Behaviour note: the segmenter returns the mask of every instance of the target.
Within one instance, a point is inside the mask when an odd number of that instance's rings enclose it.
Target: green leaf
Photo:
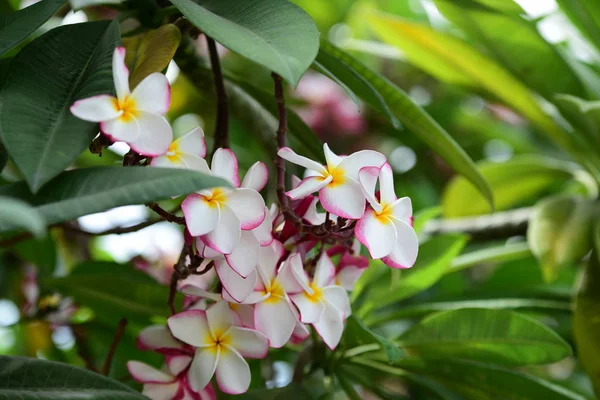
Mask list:
[[[32,195],[23,182],[0,187],[0,195],[8,195],[20,198],[35,206],[36,210],[43,216],[48,224],[52,224],[73,219],[88,214],[100,212],[115,207],[126,205],[139,204],[166,199],[172,196],[179,195],[217,186],[230,186],[224,180],[194,171],[168,168],[120,167],[97,167],[68,171],[60,175],[43,188],[37,195]],[[13,227],[0,221],[0,232],[9,230]]]
[[[25,47],[13,60],[5,83],[0,94],[0,137],[14,162],[23,173],[28,184],[34,192],[72,163],[89,144],[98,131],[97,124],[81,120],[72,115],[69,108],[76,100],[100,94],[112,93],[114,89],[111,72],[112,53],[120,38],[117,20],[68,25],[56,28],[41,36]]]
[[[576,170],[574,165],[561,161],[539,156],[518,156],[502,163],[485,161],[478,163],[478,169],[491,187],[497,210],[506,210],[518,206],[534,203],[541,195],[560,188],[573,178]],[[451,218],[485,214],[488,210],[485,198],[463,177],[454,177],[446,187],[442,195],[442,208],[444,217]],[[466,203],[464,199],[470,199]]]
[[[8,161],[8,155],[2,143],[0,143],[0,172],[2,172]]]
[[[299,7],[287,1],[277,0],[196,0],[170,0],[187,19],[207,35],[229,49],[281,75],[286,81],[295,86],[316,57],[319,46],[319,34],[313,20]]]
[[[589,40],[597,49],[600,49],[600,4],[595,0],[556,0],[562,10],[573,23]]]
[[[13,248],[13,251],[23,260],[34,265],[38,268],[39,274],[49,276],[53,274],[57,265],[57,246],[51,234],[47,234],[43,239],[31,239],[18,242]]]
[[[467,154],[441,126],[423,109],[419,106],[401,89],[381,75],[375,72],[347,53],[326,42],[322,42],[317,61],[344,82],[352,91],[375,109],[388,117],[393,126],[399,127],[398,120],[414,135],[437,153],[458,173],[464,176],[477,187],[493,209],[494,200],[488,184],[478,171],[473,162]]]
[[[144,400],[146,397],[123,384],[117,381],[89,371],[66,364],[38,359],[21,357],[0,356],[0,395],[7,399],[36,400],[47,400],[66,399],[79,400],[100,399],[123,400]]]
[[[496,10],[508,14],[515,14],[513,15],[525,14],[525,12],[520,5],[515,2],[511,0],[466,0],[465,3],[470,2],[474,4],[479,4]]]
[[[470,267],[476,265],[484,263],[496,263],[522,259],[532,255],[527,243],[521,242],[517,242],[492,247],[488,247],[463,254],[454,259],[448,273],[459,271]]]
[[[346,321],[346,326],[344,332],[344,343],[346,346],[351,345],[362,345],[374,343],[378,344],[386,356],[389,363],[393,363],[400,359],[403,355],[403,353],[393,341],[383,336],[378,334],[365,326],[355,315],[351,315]]]
[[[558,106],[563,116],[576,128],[583,134],[591,145],[600,146],[600,101],[587,101],[578,97],[565,94],[560,94],[555,96],[554,101]]]
[[[398,344],[410,354],[427,359],[467,359],[511,366],[545,364],[559,361],[572,354],[568,344],[557,334],[541,323],[524,315],[512,311],[479,309],[462,309],[464,310],[447,311],[433,314],[411,328],[398,338]]]
[[[262,389],[250,390],[249,392],[239,395],[231,396],[232,399],[249,400],[307,400],[315,398],[311,394],[305,387],[306,386],[296,383],[292,383],[289,385],[281,388],[269,389]]]
[[[153,316],[170,316],[167,301],[169,294],[169,289],[161,285],[145,273],[134,269],[133,265],[104,262],[88,262],[76,266],[70,275],[60,278],[53,278],[49,277],[42,280],[43,287],[58,291],[65,295],[73,296],[77,303],[91,308],[99,321],[114,325],[123,317],[143,323],[148,323]]]
[[[13,48],[23,41],[52,16],[67,0],[43,0],[26,8],[7,15],[0,15],[0,55],[5,53]]]
[[[0,226],[7,227],[9,228],[6,230],[17,229],[25,229],[38,237],[44,235],[46,230],[46,224],[43,216],[40,212],[30,205],[23,201],[9,197],[4,196],[0,196]]]
[[[162,26],[157,29],[148,31],[143,34],[123,39],[122,43],[126,50],[126,64],[131,72],[129,79],[130,86],[132,90],[146,77],[152,73],[163,71],[172,59],[179,45],[181,38],[181,33],[178,27],[172,24],[168,24]]]

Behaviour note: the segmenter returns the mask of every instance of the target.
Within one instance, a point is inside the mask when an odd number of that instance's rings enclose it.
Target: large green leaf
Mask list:
[[[22,200],[4,196],[0,196],[0,226],[7,226],[16,229],[23,228],[37,236],[40,236],[44,234],[46,226],[43,216],[40,212]]]
[[[0,356],[0,394],[6,399],[35,400],[54,400],[58,399],[85,400],[93,399],[102,400],[144,400],[146,397],[117,381],[89,371],[66,364],[38,359],[21,357]]]
[[[398,344],[409,353],[422,358],[435,359],[449,359],[460,358],[513,366],[551,363],[559,361],[572,354],[569,345],[557,334],[541,323],[522,314],[507,310],[463,309],[464,310],[447,311],[434,314],[426,318],[400,336]]]
[[[12,159],[23,173],[28,184],[34,192],[71,164],[89,144],[98,131],[97,124],[81,120],[72,115],[69,108],[76,100],[100,94],[112,93],[113,87],[111,68],[112,53],[120,38],[117,20],[68,25],[56,28],[38,38],[24,48],[12,61],[8,75],[0,93],[0,137]]]
[[[590,145],[595,146],[600,146],[600,101],[587,101],[578,97],[566,94],[557,94],[554,99],[562,114],[569,122],[583,134]]]
[[[317,62],[333,74],[358,96],[370,105],[387,116],[394,127],[399,127],[398,121],[405,125],[407,129],[442,157],[455,171],[464,176],[481,192],[491,206],[494,202],[492,194],[488,184],[478,171],[473,162],[467,154],[441,126],[424,110],[413,101],[404,91],[381,75],[375,72],[352,56],[327,42],[322,42]]]
[[[540,195],[550,192],[552,188],[559,189],[567,182],[573,178],[575,170],[573,165],[562,161],[547,158],[540,156],[520,156],[501,163],[485,161],[478,163],[478,169],[491,186],[497,210],[505,210],[515,207],[534,203]],[[486,214],[488,210],[486,200],[465,178],[458,176],[451,180],[444,190],[442,197],[442,208],[444,217],[451,218]]]
[[[184,16],[207,35],[231,50],[260,64],[279,74],[292,85],[296,85],[304,73],[310,66],[317,54],[319,46],[319,34],[313,20],[299,7],[287,1],[277,0],[170,0],[184,14]]]
[[[346,320],[346,325],[344,329],[344,337],[343,341],[345,346],[350,346],[374,344],[381,348],[386,355],[389,363],[393,363],[402,357],[403,353],[393,341],[373,331],[364,325],[354,314]],[[349,357],[347,353],[345,357]]]
[[[435,4],[442,14],[467,34],[470,39],[484,46],[494,58],[523,82],[550,100],[557,93],[583,94],[585,90],[579,79],[562,56],[556,47],[545,41],[538,31],[534,23],[525,19],[519,15],[508,15],[492,8],[482,5],[478,7],[469,6],[474,2],[471,0],[435,0]],[[504,0],[505,4],[515,3],[511,0]]]
[[[67,0],[43,0],[38,3],[31,5],[26,8],[7,15],[0,15],[0,55],[5,53],[13,48],[23,41],[52,16]]]
[[[43,188],[38,194],[32,195],[23,182],[0,187],[0,194],[19,198],[33,205],[49,224],[70,220],[85,215],[103,211],[115,207],[161,200],[174,196],[216,186],[229,186],[224,180],[194,171],[164,168],[126,167],[97,167],[68,171],[60,175]],[[9,230],[14,227],[0,221],[0,232]]]
[[[556,0],[562,10],[577,27],[589,40],[597,49],[600,49],[600,3],[595,0]]]

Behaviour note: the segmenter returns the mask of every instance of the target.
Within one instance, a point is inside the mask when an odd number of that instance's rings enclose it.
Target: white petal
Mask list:
[[[203,243],[201,238],[196,238],[196,247],[198,255],[206,259],[209,259],[224,258],[224,255],[214,250],[207,246]]]
[[[259,266],[269,282],[275,278],[276,272],[281,258],[284,254],[285,250],[280,241],[274,240],[270,246],[265,247],[261,247],[259,251]]]
[[[168,318],[168,325],[173,335],[178,339],[190,345],[197,347],[205,346],[211,344],[209,329],[205,312],[198,310],[189,310],[174,315]]]
[[[350,219],[358,219],[363,215],[365,208],[365,198],[359,183],[351,179],[346,178],[343,184],[328,185],[319,191],[319,198],[324,209],[337,216]]]
[[[206,161],[206,160],[198,156],[191,154],[184,153],[179,156],[179,158],[186,168],[192,170],[198,171],[203,173],[210,174],[210,170]]]
[[[177,395],[179,391],[180,387],[180,382],[175,382],[168,384],[145,384],[141,393],[152,400],[173,400]]]
[[[215,338],[225,333],[231,326],[235,324],[236,319],[234,313],[230,308],[228,303],[224,301],[220,301],[209,307],[206,312],[208,324],[212,334]]]
[[[266,214],[264,199],[262,197],[259,193],[251,189],[241,188],[233,191],[227,195],[227,204],[239,219],[241,223],[241,229],[246,230],[251,230],[256,228],[264,221]]]
[[[254,306],[250,304],[239,304],[230,302],[229,305],[230,307],[235,313],[238,316],[242,326],[250,329],[254,329]]]
[[[72,114],[81,119],[93,122],[99,122],[111,120],[119,117],[122,113],[115,105],[116,100],[113,96],[107,95],[98,95],[76,101],[73,104],[70,108]]]
[[[310,332],[308,329],[305,324],[304,324],[299,321],[297,321],[292,335],[291,342],[295,344],[296,344],[300,343],[306,339],[310,336]]]
[[[196,350],[192,363],[188,372],[188,381],[191,387],[194,391],[198,392],[208,385],[216,370],[220,355],[218,349],[213,348],[203,349],[201,348]]]
[[[240,327],[232,327],[229,333],[231,340],[230,346],[237,350],[243,357],[259,359],[263,358],[267,355],[269,346],[269,339],[259,331]]]
[[[300,199],[304,198],[309,195],[324,188],[328,183],[332,181],[333,177],[329,176],[325,179],[320,176],[312,176],[314,177],[309,177],[301,181],[301,182],[296,188],[286,192],[286,195],[293,200]]]
[[[149,75],[141,81],[133,91],[130,97],[135,103],[135,109],[143,111],[163,115],[169,110],[171,98],[170,88],[169,83],[165,75],[157,72]]]
[[[265,206],[265,218],[261,224],[256,228],[252,230],[252,232],[258,241],[261,247],[268,246],[273,242],[273,237],[272,233],[273,227],[273,221],[269,211]]]
[[[301,156],[294,152],[291,148],[287,147],[283,147],[278,150],[278,156],[288,161],[319,173],[324,177],[327,173],[326,168],[322,165],[308,158]]]
[[[323,147],[324,151],[325,158],[329,169],[332,169],[338,166],[343,159],[343,158],[336,155],[336,154],[331,151],[327,143],[324,143]]]
[[[323,254],[319,259],[317,263],[313,279],[313,283],[318,287],[322,287],[327,286],[331,282],[334,277],[335,273],[335,267],[331,260],[327,254]]]
[[[192,361],[193,357],[190,355],[185,354],[176,355],[166,356],[166,363],[171,374],[175,376],[179,375],[182,372],[189,366]]]
[[[376,167],[363,167],[359,172],[359,182],[364,195],[366,199],[374,210],[381,213],[382,208],[379,202],[375,196],[375,190],[380,171],[380,169]]]
[[[381,153],[371,150],[364,150],[351,154],[342,160],[338,167],[344,171],[344,175],[356,180],[358,179],[358,173],[363,167],[372,166],[380,168],[386,161],[386,157]]]
[[[285,345],[290,339],[295,327],[297,319],[292,310],[292,306],[287,299],[273,296],[262,303],[258,303],[255,307],[255,312],[254,316],[256,329],[263,333],[269,340],[271,347],[279,348]]]
[[[139,124],[135,118],[127,117],[120,117],[115,119],[104,121],[100,123],[100,130],[107,136],[114,141],[122,141],[128,143],[135,141],[139,138],[140,132]]]
[[[314,323],[320,320],[323,313],[325,307],[323,301],[316,301],[310,296],[305,292],[296,294],[290,296],[291,299],[298,308],[300,312],[301,321],[305,323]]]
[[[258,262],[260,245],[251,231],[242,231],[238,245],[234,249],[231,253],[225,256],[226,259],[231,268],[235,270],[240,275],[243,277],[247,277],[250,273],[254,271]]]
[[[219,221],[220,211],[219,207],[215,207],[210,203],[204,200],[204,196],[194,193],[186,197],[186,198],[181,205],[187,227],[190,233],[193,237],[204,235],[212,231],[216,228]]]
[[[173,382],[177,379],[174,376],[167,374],[152,367],[144,363],[137,361],[127,361],[127,368],[134,379],[139,382],[144,383],[168,383]]]
[[[136,140],[127,142],[133,150],[143,155],[154,157],[162,155],[166,153],[171,143],[173,136],[173,132],[171,126],[163,116],[145,111],[139,111],[136,117],[139,130],[139,135]]]
[[[302,179],[301,179],[295,175],[292,175],[291,180],[291,188],[294,189],[301,183]],[[307,172],[310,171],[312,170],[307,170]],[[312,176],[314,176],[313,174]],[[318,176],[318,173],[317,174]]]
[[[253,291],[257,280],[258,279],[256,271],[251,272],[248,277],[244,278],[234,271],[225,260],[215,260],[215,268],[224,289],[234,300],[241,303],[246,300]]]
[[[203,129],[199,126],[182,135],[175,142],[177,145],[178,150],[184,153],[194,155],[203,158],[206,156],[207,150]]]
[[[318,333],[329,348],[333,350],[339,343],[343,332],[343,322],[341,314],[336,308],[328,303],[325,303],[326,305],[319,321],[313,324]]]
[[[386,256],[391,253],[397,240],[395,227],[391,218],[385,217],[378,217],[373,210],[369,208],[358,222],[355,228],[355,235],[358,240],[367,247],[373,259],[379,259]]]
[[[259,161],[252,165],[246,174],[241,184],[241,187],[251,189],[259,192],[266,186],[268,179],[268,169],[265,163]]]
[[[230,182],[235,188],[240,186],[238,167],[238,162],[236,157],[232,150],[224,148],[218,148],[214,154],[211,163],[211,170],[213,174]]]
[[[393,177],[393,172],[390,164],[386,162],[381,169],[379,174],[380,188],[380,199],[382,204],[390,204],[394,202],[397,198],[395,194],[394,184]]]
[[[397,232],[398,238],[393,250],[390,254],[382,259],[385,264],[393,268],[398,268],[403,269],[412,267],[416,260],[418,253],[418,238],[413,228],[407,224],[399,221],[395,221],[394,224]]]
[[[183,348],[183,344],[175,339],[167,327],[163,325],[155,325],[144,328],[137,337],[137,345],[142,350],[154,350],[160,352],[169,352],[169,350],[179,350]]]
[[[392,210],[392,214],[394,218],[403,222],[409,225],[412,225],[412,208],[411,199],[407,197],[403,197],[395,201],[391,206]]]
[[[317,205],[319,201],[318,197],[313,196],[310,203],[307,208],[302,218],[308,222],[313,225],[319,225],[325,222],[326,218],[325,214],[317,212]]]
[[[302,257],[297,253],[292,253],[283,264],[278,272],[277,278],[286,292],[287,293],[299,293],[303,291],[311,291],[309,284],[309,280],[303,268]]]
[[[125,63],[125,59],[126,49],[123,47],[116,47],[113,53],[112,66],[113,79],[114,81],[117,97],[120,100],[124,100],[126,96],[130,95],[129,82],[129,71]]]
[[[346,291],[352,291],[357,281],[366,269],[356,266],[349,265],[340,269],[336,276],[335,281],[336,285],[343,287]]]
[[[217,226],[211,232],[201,237],[203,242],[212,249],[223,254],[231,254],[234,249],[238,244],[241,236],[241,226],[240,221],[234,212],[226,205],[220,205],[219,209],[220,213]]]
[[[332,305],[342,314],[342,318],[345,319],[351,315],[351,310],[350,301],[346,290],[340,286],[330,286],[323,289],[323,296],[325,299],[325,301]]]
[[[242,356],[235,350],[228,346],[223,346],[216,372],[216,380],[221,391],[228,394],[240,394],[247,391],[251,380],[251,376],[249,366]]]

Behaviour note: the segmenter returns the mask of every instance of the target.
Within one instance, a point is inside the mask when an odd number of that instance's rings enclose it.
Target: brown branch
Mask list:
[[[176,223],[181,225],[185,225],[185,218],[183,217],[179,217],[165,210],[161,207],[155,202],[152,202],[145,205],[151,209],[165,220],[169,222]]]
[[[131,226],[125,227],[117,227],[109,229],[99,232],[92,232],[86,231],[76,227],[72,226],[66,224],[61,226],[63,229],[79,234],[89,236],[101,236],[113,234],[117,234],[117,235],[135,232],[163,221],[161,218],[157,220],[145,221]]]
[[[215,86],[217,98],[217,114],[214,134],[213,155],[218,148],[225,148],[229,146],[228,131],[228,101],[218,54],[215,41],[211,38],[205,35],[209,50],[211,67],[213,72]]]
[[[121,339],[125,332],[125,329],[127,325],[127,318],[122,318],[119,322],[117,328],[113,341],[111,344],[110,348],[105,360],[102,370],[103,375],[108,375],[110,371],[112,360],[116,352],[117,347]]]

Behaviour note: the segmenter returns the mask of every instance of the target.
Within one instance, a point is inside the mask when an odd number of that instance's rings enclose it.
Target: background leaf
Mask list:
[[[25,229],[36,236],[41,236],[45,233],[46,225],[43,217],[41,213],[28,204],[20,200],[4,196],[0,196],[0,226],[8,227],[8,229]]]

